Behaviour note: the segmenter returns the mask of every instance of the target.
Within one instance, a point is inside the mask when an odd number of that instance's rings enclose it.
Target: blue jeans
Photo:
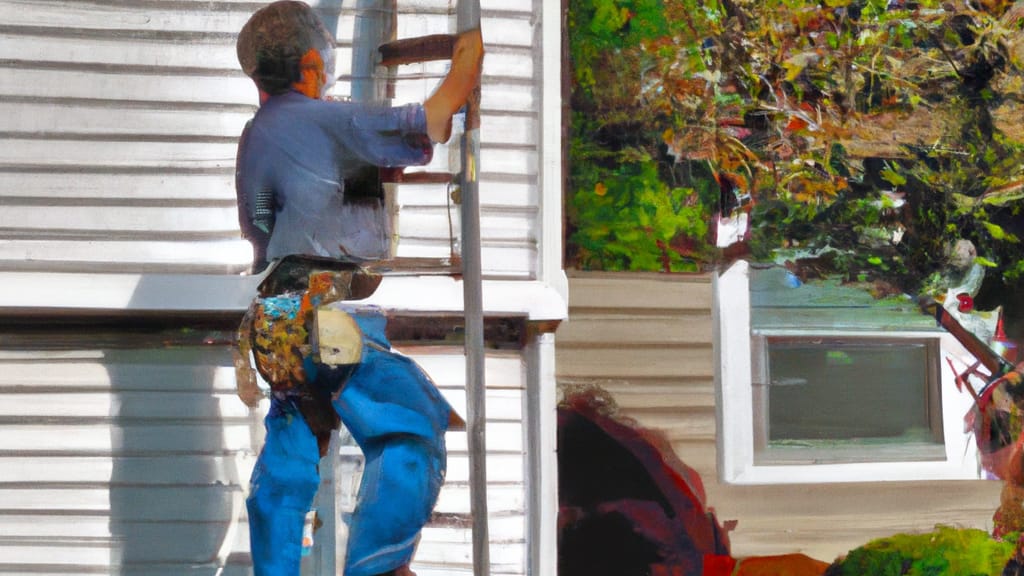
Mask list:
[[[344,576],[371,576],[384,573],[410,563],[422,528],[429,519],[443,482],[445,459],[443,442],[439,449],[423,439],[412,436],[397,436],[373,442],[363,448],[366,461],[356,507],[348,521],[349,536]]]
[[[265,421],[266,439],[252,473],[250,495],[246,501],[249,517],[251,550],[255,576],[273,576],[298,575],[300,571],[303,526],[306,514],[310,509],[320,481],[318,469],[319,451],[315,437],[296,408],[287,403],[275,400]]]
[[[332,406],[364,452],[366,464],[355,509],[349,521],[349,535],[345,576],[370,576],[388,572],[410,562],[421,530],[431,515],[446,471],[445,435],[451,408],[423,370],[410,359],[392,350],[384,335],[384,316],[375,310],[351,310],[361,329],[366,343],[362,362],[351,372]],[[254,470],[247,504],[250,521],[250,538],[255,576],[291,576],[300,572],[302,526],[319,484],[317,439],[293,403],[274,398],[266,422],[266,440]]]
[[[355,509],[348,520],[349,534],[345,571],[345,576],[372,576],[410,563],[422,527],[429,519],[443,482],[446,456],[443,440],[437,444],[411,435],[397,435],[368,441],[363,447],[365,466]],[[310,509],[320,481],[318,470],[319,451],[315,437],[296,409],[283,402],[274,401],[276,406],[266,418],[267,437],[253,472],[250,495],[246,502],[249,514],[251,546],[255,576],[297,575],[300,569],[303,522]]]

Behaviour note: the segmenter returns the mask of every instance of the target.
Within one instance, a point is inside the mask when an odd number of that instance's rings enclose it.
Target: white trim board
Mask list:
[[[973,437],[964,431],[963,419],[973,403],[970,394],[956,390],[955,375],[945,359],[951,358],[955,366],[962,367],[974,362],[973,357],[949,334],[940,332],[942,413],[945,459],[936,461],[774,465],[755,465],[754,460],[754,431],[751,346],[751,312],[749,292],[749,263],[740,261],[713,278],[715,329],[715,347],[718,420],[718,448],[719,474],[723,482],[735,484],[774,484],[929,480],[976,479],[981,477],[976,446]],[[920,336],[921,332],[910,332],[906,336]]]
[[[16,311],[19,315],[74,310],[84,312],[116,311],[141,312],[180,312],[207,313],[243,311],[248,307],[263,276],[140,274],[112,274],[7,272],[0,274],[0,311]],[[411,312],[462,312],[462,281],[446,276],[394,276],[384,278],[373,296],[358,302],[391,310]],[[483,285],[483,305],[486,314],[526,315],[530,320],[561,320],[568,316],[567,302],[556,289],[537,281],[501,280],[484,280]]]

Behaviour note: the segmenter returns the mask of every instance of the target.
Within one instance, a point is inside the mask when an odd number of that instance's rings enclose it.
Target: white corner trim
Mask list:
[[[942,407],[945,459],[936,461],[798,465],[754,465],[753,396],[751,381],[751,352],[749,278],[749,264],[741,260],[714,278],[716,331],[715,349],[719,421],[718,436],[719,474],[723,482],[738,484],[767,484],[971,479],[980,478],[976,445],[972,436],[964,432],[963,419],[972,406],[972,400],[967,392],[959,392],[954,385],[955,375],[945,358],[952,358],[954,366],[961,367],[974,362],[969,353],[949,334],[940,335]]]
[[[557,573],[558,482],[557,441],[557,399],[555,367],[555,350],[556,338],[554,334],[546,333],[533,338],[527,345],[526,354],[527,377],[526,402],[527,478],[527,576],[543,576]]]
[[[749,301],[749,267],[747,262],[739,261],[720,275],[714,277],[714,296],[717,337],[714,344],[719,384],[718,408],[720,423],[719,445],[720,475],[725,482],[736,482],[753,462],[753,418],[751,376],[750,306]]]
[[[562,19],[561,0],[543,0],[540,24],[541,30],[541,68],[540,161],[541,213],[540,217],[541,235],[539,262],[539,279],[548,284],[566,301],[568,300],[568,281],[563,266],[563,214],[562,110],[563,106],[562,89]]]

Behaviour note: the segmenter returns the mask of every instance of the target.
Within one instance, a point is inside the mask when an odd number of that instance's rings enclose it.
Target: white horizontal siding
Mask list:
[[[135,170],[128,172],[105,170],[99,165],[92,165],[79,170],[72,175],[63,173],[22,170],[12,167],[0,173],[0,188],[4,193],[1,200],[5,203],[32,202],[45,206],[73,199],[97,204],[130,201],[138,204],[159,201],[171,204],[197,202],[235,202],[234,173],[223,170],[207,171],[184,171],[177,173]]]
[[[257,419],[235,398],[230,355],[225,347],[127,349],[93,347],[92,338],[66,333],[51,333],[44,350],[20,343],[16,333],[3,336],[8,348],[0,357],[0,574],[49,573],[154,573],[147,568],[183,574],[211,572],[226,563],[238,536],[245,483],[253,460]]]
[[[234,395],[234,375],[226,347],[127,349],[89,347],[88,338],[57,332],[48,341],[66,344],[41,350],[27,346],[0,351],[0,574],[47,573],[81,573],[210,574],[226,563],[231,573],[248,573],[248,527],[242,500],[261,435],[260,413],[251,413]],[[519,352],[492,351],[487,357],[488,498],[494,574],[523,574],[525,559],[524,363]],[[418,569],[466,571],[471,565],[469,462],[465,431],[447,434],[448,471],[433,521],[424,532],[417,556]],[[466,399],[464,357],[459,347],[419,345],[402,348],[433,377],[445,398],[464,416]],[[4,342],[18,342],[17,336],[6,336]]]
[[[525,574],[526,554],[525,432],[523,415],[526,378],[523,356],[517,352],[492,351],[487,354],[485,368],[487,419],[485,430],[487,442],[487,492],[492,574]],[[472,571],[472,542],[469,477],[469,458],[466,432],[449,432],[446,436],[448,466],[445,483],[434,512],[437,520],[425,527],[412,569],[421,574],[429,570]],[[434,379],[442,393],[460,415],[466,416],[465,358],[460,348],[417,346],[402,348]]]
[[[5,14],[4,25],[12,27],[50,27],[74,30],[79,29],[100,32],[120,32],[125,33],[142,31],[202,33],[221,33],[226,38],[232,34],[236,34],[245,22],[255,3],[248,1],[241,2],[219,1],[213,2],[197,1],[193,2],[185,1],[122,3],[113,4],[94,1],[38,0],[4,0],[0,5],[0,10]]]
[[[55,30],[51,25],[20,28],[9,25],[0,27],[0,42],[12,45],[4,51],[8,59],[65,68],[128,69],[150,68],[154,70],[185,69],[220,71],[225,75],[239,75],[237,60],[233,52],[225,49],[231,42],[231,33],[201,36],[188,31],[204,50],[181,50],[179,44],[168,34],[171,30],[163,30],[160,35],[132,32],[131,52],[125,53],[125,36],[112,29],[89,31],[72,24]],[[194,18],[204,18],[204,14],[196,13]]]
[[[539,75],[536,64],[535,19],[530,2],[515,2],[490,9],[484,6],[482,25],[487,53],[484,60],[480,131],[480,182],[482,263],[484,274],[491,277],[536,278],[539,216],[538,171],[538,90]],[[458,235],[459,226],[457,206],[449,210],[447,188],[443,185],[413,187],[400,185],[397,194],[399,216],[397,256],[443,258],[451,253],[451,238]],[[455,28],[451,2],[399,2],[396,37],[403,38],[439,33],[449,33]],[[393,101],[397,103],[422,101],[435,89],[446,69],[444,61],[399,66],[395,72]],[[458,171],[457,143],[438,147],[429,171]],[[339,69],[342,79],[337,89],[347,91],[345,72]],[[449,227],[449,213],[454,227]]]
[[[237,66],[234,43],[237,32],[259,3],[224,1],[71,2],[66,0],[0,0],[0,152],[0,239],[12,242],[0,255],[0,270],[231,272],[244,270],[251,253],[240,239],[234,205],[233,174],[237,135],[256,108],[256,90]],[[493,277],[536,278],[538,237],[537,58],[533,2],[482,4],[487,55],[484,64],[480,167],[484,274]],[[438,215],[419,195],[400,194],[397,256],[441,258],[451,253],[448,217]],[[353,59],[367,52],[352,46],[354,23],[372,12],[357,12],[350,2],[314,2],[337,35],[337,94],[349,94]],[[455,7],[445,0],[398,1],[397,37],[452,32]],[[447,66],[445,61],[399,67],[392,82],[395,102],[422,101],[435,89]],[[454,145],[439,148],[429,170],[458,172]],[[68,250],[67,241],[92,242],[86,250]]]
[[[251,261],[252,251],[250,245],[232,240],[198,242],[191,236],[187,242],[169,240],[163,241],[140,241],[131,239],[115,241],[85,239],[9,239],[0,244],[0,261],[9,259],[9,270],[40,271],[74,271],[86,268],[98,273],[121,271],[127,265],[141,272],[204,272],[214,274],[231,273],[239,264]]]
[[[4,91],[4,96],[30,98],[39,96],[84,99],[123,99],[138,101],[166,103],[170,108],[179,103],[254,105],[258,95],[251,81],[240,72],[229,77],[226,70],[213,70],[209,71],[171,68],[130,67],[117,64],[72,66],[59,63],[13,62],[6,59],[6,53],[0,51],[0,86]],[[126,40],[123,49],[131,50],[132,44]]]
[[[4,208],[0,223],[0,270],[237,272],[246,268],[252,251],[239,237],[233,190],[233,167],[237,134],[255,109],[255,90],[238,69],[234,53],[234,37],[252,7],[240,4],[124,3],[1,0],[0,9],[0,131],[0,201]]]
[[[115,469],[122,478],[129,482],[140,483],[144,481],[151,485],[180,484],[184,476],[192,483],[198,485],[229,484],[237,480],[229,473],[233,456],[211,455],[199,463],[193,456],[177,454],[165,456],[75,455],[36,455],[30,458],[5,453],[0,459],[0,483],[6,486],[13,484],[68,484],[67,480],[74,480],[69,489],[75,489],[73,484],[82,484],[81,489],[86,490],[88,485],[109,483]],[[13,506],[13,499],[4,501],[5,506]],[[28,491],[23,491],[21,497],[27,497]],[[69,471],[73,472],[73,476],[69,477]],[[24,443],[24,439],[15,445]]]
[[[827,562],[871,540],[901,532],[925,532],[944,522],[990,530],[992,513],[999,504],[1000,482],[984,481],[870,482],[826,485],[750,486],[726,484],[719,479],[715,397],[711,284],[708,276],[578,273],[571,278],[571,318],[557,330],[559,385],[597,384],[611,394],[623,415],[666,435],[677,456],[700,474],[707,494],[707,505],[714,508],[719,521],[739,520],[729,536],[734,557],[803,553]]]
[[[256,90],[235,62],[235,35],[261,0],[143,0],[112,3],[99,0],[0,0],[0,272],[236,273],[248,267],[250,247],[239,239],[233,178],[236,137],[256,109]],[[0,574],[118,573],[121,559],[132,565],[123,572],[159,575],[212,574],[226,561],[225,574],[248,574],[248,532],[244,510],[238,511],[262,427],[233,396],[233,372],[225,358],[205,361],[165,350],[157,360],[96,347],[73,350],[0,350]],[[482,1],[486,56],[483,76],[480,181],[484,274],[496,278],[537,278],[540,208],[538,135],[540,102],[536,3],[531,0]],[[492,352],[487,358],[488,466],[492,574],[526,573],[526,507],[523,403],[526,371],[518,353]],[[424,576],[470,572],[469,465],[465,432],[450,433],[447,482],[437,507],[439,521],[426,529],[414,568]],[[444,257],[450,252],[447,186],[401,186],[397,192],[399,256]],[[455,407],[465,416],[464,359],[458,349],[410,348]],[[447,0],[400,0],[397,34],[401,37],[454,30],[454,3]],[[338,93],[348,94],[351,86],[352,32],[357,15],[349,2],[319,1],[327,23],[337,23]],[[400,67],[394,84],[395,102],[420,101],[432,92],[446,69],[444,62]],[[457,145],[439,146],[429,170],[457,171]]]
[[[140,103],[104,102],[69,99],[57,102],[50,98],[30,97],[0,101],[0,115],[6,116],[5,129],[14,134],[26,136],[57,135],[91,136],[95,139],[102,136],[165,138],[181,138],[185,136],[208,139],[237,139],[247,121],[252,115],[252,108],[246,105],[219,105],[197,106],[185,112],[153,103]],[[73,123],[69,123],[70,118],[76,119]]]

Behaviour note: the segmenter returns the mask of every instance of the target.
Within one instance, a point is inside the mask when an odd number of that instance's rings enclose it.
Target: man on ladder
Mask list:
[[[254,246],[256,269],[297,254],[335,260],[293,277],[298,282],[264,287],[240,327],[237,363],[240,397],[253,406],[260,397],[248,359],[250,350],[272,391],[266,441],[254,470],[248,506],[255,575],[298,575],[304,522],[319,484],[318,461],[325,453],[329,434],[341,419],[365,453],[366,469],[350,527],[345,576],[407,575],[415,543],[435,504],[445,469],[444,432],[459,419],[419,367],[391,349],[385,335],[383,314],[338,303],[359,291],[358,261],[388,257],[388,242],[382,239],[386,215],[379,203],[358,201],[358,192],[346,189],[345,180],[367,165],[390,168],[429,162],[433,143],[449,139],[451,118],[478,84],[483,51],[479,30],[461,34],[455,40],[450,71],[434,94],[420,106],[370,107],[323,99],[333,75],[333,38],[306,3],[281,0],[256,11],[237,39],[239,62],[259,88],[261,107],[240,138],[236,174],[241,229]]]

